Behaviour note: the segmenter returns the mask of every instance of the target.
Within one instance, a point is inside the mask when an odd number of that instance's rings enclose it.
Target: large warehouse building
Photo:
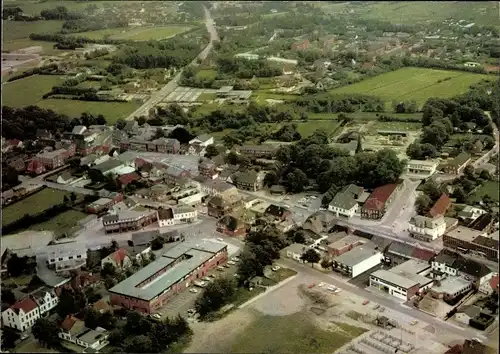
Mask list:
[[[206,275],[209,270],[228,261],[227,245],[214,242],[207,241],[203,242],[189,242],[183,243],[167,251],[159,258],[109,290],[111,294],[111,304],[147,313],[153,313],[170,300],[173,296],[189,287],[192,282]]]

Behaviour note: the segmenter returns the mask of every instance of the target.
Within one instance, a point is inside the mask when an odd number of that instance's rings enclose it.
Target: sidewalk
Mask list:
[[[297,277],[298,273],[294,275],[277,284],[273,286],[268,288],[267,290],[246,302],[238,307],[238,309],[240,309],[246,307],[246,306],[251,304],[259,299],[264,296],[273,291],[278,289],[289,282]]]

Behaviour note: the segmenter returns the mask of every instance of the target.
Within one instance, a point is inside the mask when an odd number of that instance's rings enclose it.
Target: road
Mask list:
[[[182,70],[181,70],[161,89],[153,93],[148,101],[147,101],[139,108],[128,116],[125,120],[132,120],[136,117],[144,116],[148,116],[150,109],[154,108],[158,104],[178,87],[178,83],[182,74]],[[199,60],[204,60],[212,49],[213,47],[213,41],[218,41],[219,39],[215,26],[208,9],[204,6],[205,16],[205,25],[210,35],[210,42],[203,50],[189,65],[197,65]]]
[[[301,273],[313,276],[319,280],[333,285],[345,291],[350,292],[386,307],[423,322],[425,322],[448,332],[463,338],[471,338],[476,337],[486,341],[486,337],[482,333],[470,328],[462,328],[451,324],[420,311],[398,303],[390,299],[357,287],[342,280],[331,274],[324,274],[312,268],[308,265],[302,264],[286,259],[281,259],[276,263]]]

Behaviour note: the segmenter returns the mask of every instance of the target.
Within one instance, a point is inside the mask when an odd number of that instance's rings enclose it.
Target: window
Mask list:
[[[58,258],[59,261],[62,261],[64,259],[62,258]]]
[[[69,259],[73,259],[73,256],[69,256]]]
[[[78,254],[77,258],[81,258],[83,256],[79,255]]]

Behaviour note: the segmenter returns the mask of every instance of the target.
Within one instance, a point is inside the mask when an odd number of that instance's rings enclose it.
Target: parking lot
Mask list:
[[[191,284],[189,288],[178,294],[157,312],[162,317],[173,317],[179,314],[182,316],[188,316],[188,310],[194,308],[195,299],[203,292],[203,288]],[[213,275],[217,278],[226,276],[229,277],[233,277],[236,272],[236,264],[230,265],[228,263],[228,268],[224,267],[221,270],[217,269],[212,270],[202,279],[207,283],[214,280]],[[197,289],[196,293],[192,292],[192,289]],[[230,256],[231,258],[235,256]]]

